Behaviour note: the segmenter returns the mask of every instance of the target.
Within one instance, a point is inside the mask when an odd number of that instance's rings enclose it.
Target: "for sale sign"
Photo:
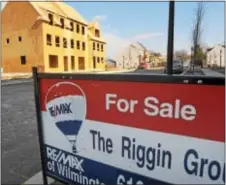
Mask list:
[[[118,81],[79,80],[51,79],[39,78],[39,84],[42,122],[45,152],[45,160],[47,175],[68,183],[87,184],[162,184],[166,183],[179,184],[221,184],[225,182],[225,170],[224,151],[225,131],[224,122],[225,118],[224,97],[224,86],[185,84],[154,83]]]

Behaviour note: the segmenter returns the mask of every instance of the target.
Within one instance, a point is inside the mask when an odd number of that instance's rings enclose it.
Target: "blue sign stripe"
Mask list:
[[[47,168],[47,173],[56,178],[65,181],[65,183],[84,184],[102,184],[100,183],[109,184],[137,184],[141,183],[146,184],[160,185],[169,184],[169,183],[164,182],[154,179],[140,175],[127,171],[108,165],[76,155],[56,148],[48,145],[46,145],[46,149],[48,147],[56,151],[59,155],[63,153],[65,158],[70,155],[70,156],[74,156],[76,160],[78,160],[83,170],[82,171],[73,167],[70,167],[69,163],[64,165],[59,156],[58,155],[58,160],[49,159],[47,156],[47,166],[52,163],[54,163],[54,170]]]
[[[70,120],[66,121],[62,121],[56,122],[56,125],[59,129],[64,135],[77,135],[78,131],[79,132],[82,122],[83,121],[77,120]]]

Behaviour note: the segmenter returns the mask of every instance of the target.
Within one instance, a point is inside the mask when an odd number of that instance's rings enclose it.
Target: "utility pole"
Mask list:
[[[131,48],[129,46],[129,68],[131,65]]]
[[[124,68],[124,55],[123,57],[123,70]]]
[[[221,69],[222,57],[222,50],[220,48],[220,67]]]
[[[173,58],[174,48],[174,14],[175,4],[174,0],[173,0],[169,2],[169,14],[168,31],[168,38],[167,55],[167,73],[168,75],[172,75]]]

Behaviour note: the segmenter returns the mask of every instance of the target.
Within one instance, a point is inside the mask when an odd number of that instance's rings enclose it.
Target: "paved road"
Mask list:
[[[41,169],[40,165],[39,150],[36,121],[35,108],[33,96],[33,83],[25,83],[23,84],[19,84],[4,86],[2,86],[2,96],[1,113],[2,117],[1,121],[1,133],[2,151],[1,155],[2,167],[1,175],[2,179],[2,184],[21,184],[36,173]]]
[[[225,68],[221,68],[223,69],[219,69],[213,70],[222,74],[225,74]]]
[[[128,73],[133,73],[148,74],[164,74],[164,70],[162,69],[157,69],[153,70],[155,69],[146,70],[140,69],[135,70],[134,72],[130,72]]]

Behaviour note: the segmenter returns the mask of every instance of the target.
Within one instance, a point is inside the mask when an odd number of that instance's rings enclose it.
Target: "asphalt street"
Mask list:
[[[33,95],[33,85],[30,81],[30,83],[25,83],[12,85],[2,86],[1,109],[1,145],[2,143],[1,151],[2,171],[1,169],[2,184],[21,184],[36,173],[41,169],[37,130],[35,107]]]
[[[148,70],[138,69],[134,71],[136,72],[134,73],[147,74],[164,74],[164,70],[162,69],[150,69]],[[135,72],[130,72],[133,73]]]
[[[223,68],[214,70],[215,71],[221,73],[221,74],[225,74],[225,68]]]

